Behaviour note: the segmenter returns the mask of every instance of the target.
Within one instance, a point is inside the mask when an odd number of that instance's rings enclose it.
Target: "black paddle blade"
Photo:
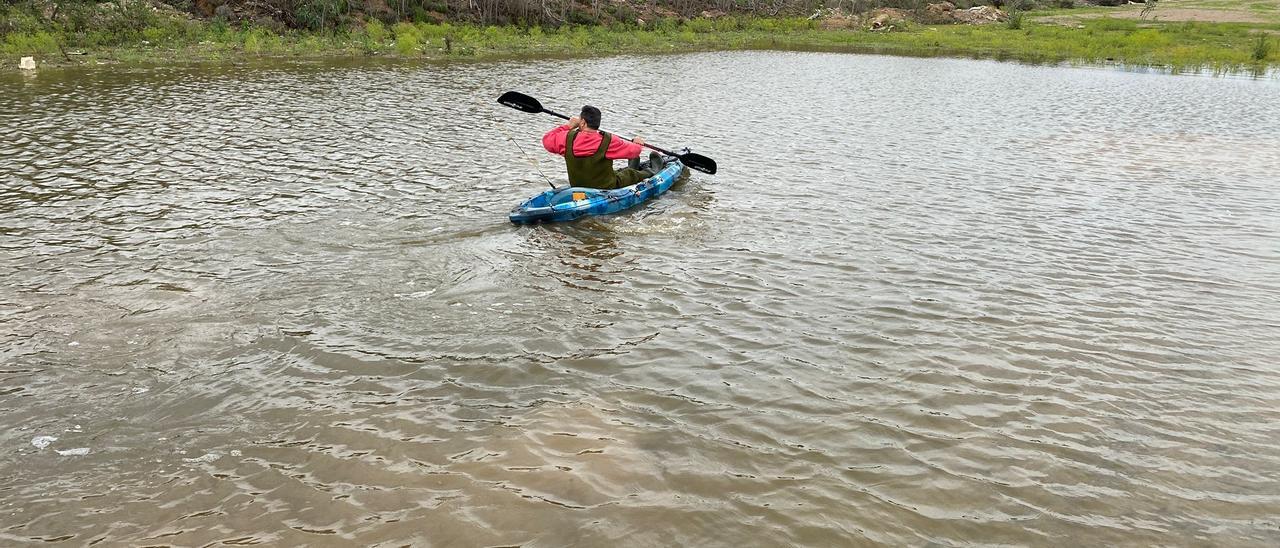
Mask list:
[[[711,158],[695,153],[685,153],[678,156],[682,163],[691,169],[713,175],[717,172],[717,168],[716,162]]]
[[[508,91],[498,98],[499,103],[509,107],[529,113],[542,113],[544,110],[540,103],[537,99],[521,93],[513,91]]]

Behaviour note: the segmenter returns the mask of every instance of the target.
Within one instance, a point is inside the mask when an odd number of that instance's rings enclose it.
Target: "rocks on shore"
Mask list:
[[[927,24],[964,24],[979,25],[999,22],[1007,20],[1007,14],[999,9],[989,5],[976,6],[968,9],[959,9],[950,2],[944,1],[931,4],[920,10],[906,10],[894,8],[880,8],[857,14],[847,13],[838,8],[830,8],[819,10],[808,19],[817,20],[820,27],[826,29],[848,29],[861,28],[874,31],[889,31],[909,21]]]
[[[1007,21],[1008,17],[1007,13],[993,6],[987,5],[972,7],[966,10],[957,10],[953,12],[957,22],[968,24],[984,24]]]

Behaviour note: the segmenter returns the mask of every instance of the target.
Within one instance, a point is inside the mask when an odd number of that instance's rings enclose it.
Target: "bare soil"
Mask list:
[[[1199,0],[1163,0],[1146,16],[1148,20],[1167,22],[1192,21],[1203,22],[1276,23],[1280,23],[1280,0],[1229,1]],[[1145,4],[1130,4],[1099,11],[1090,11],[1077,14],[1064,14],[1037,18],[1038,21],[1065,24],[1084,19],[1107,17],[1133,19],[1140,19]]]

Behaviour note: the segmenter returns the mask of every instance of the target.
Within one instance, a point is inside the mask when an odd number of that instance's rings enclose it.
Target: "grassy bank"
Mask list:
[[[0,38],[0,67],[14,69],[20,56],[32,55],[44,64],[79,64],[226,60],[251,57],[389,56],[411,58],[481,58],[520,55],[578,55],[767,48],[886,53],[921,56],[937,55],[1003,59],[1042,63],[1065,62],[1096,63],[1108,62],[1183,70],[1251,71],[1280,66],[1280,23],[1214,23],[1145,21],[1102,17],[1077,20],[1066,23],[1035,20],[1052,12],[1031,12],[1015,21],[980,25],[922,25],[899,21],[891,32],[824,28],[819,21],[796,18],[721,17],[716,19],[662,20],[642,27],[635,25],[538,27],[460,25],[404,22],[388,26],[375,19],[342,30],[304,31],[185,18],[161,19],[140,28],[68,33],[52,27],[9,32]]]

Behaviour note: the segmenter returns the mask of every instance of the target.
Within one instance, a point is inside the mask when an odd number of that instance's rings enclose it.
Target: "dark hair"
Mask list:
[[[598,130],[600,125],[601,117],[601,111],[594,106],[586,105],[581,109],[581,117],[586,124],[591,129]]]

